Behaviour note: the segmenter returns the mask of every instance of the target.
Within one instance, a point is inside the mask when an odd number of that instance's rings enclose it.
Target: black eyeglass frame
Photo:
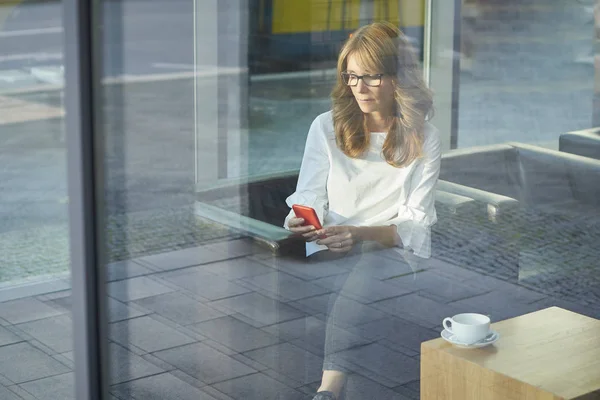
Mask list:
[[[372,87],[376,87],[380,86],[382,82],[382,77],[386,74],[369,74],[359,75],[352,73],[347,72],[343,72],[339,75],[341,75],[342,80],[347,86],[354,87],[358,85],[359,80],[363,79],[363,83],[367,86]],[[378,78],[378,83],[375,85],[368,84],[364,77],[371,78]],[[348,82],[350,82],[350,77],[356,77],[356,83],[352,85]],[[349,79],[344,79],[346,75]]]

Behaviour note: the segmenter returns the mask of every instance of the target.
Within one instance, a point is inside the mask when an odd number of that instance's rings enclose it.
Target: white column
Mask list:
[[[593,46],[594,83],[592,122],[592,126],[596,127],[600,126],[600,0],[596,0],[594,8],[594,23]]]
[[[360,12],[359,16],[360,26],[370,23],[374,20],[374,0],[361,0],[360,5]]]
[[[248,0],[195,0],[195,63],[197,72],[195,98],[196,120],[196,182],[201,184],[210,183],[222,179],[246,174],[248,162],[247,157],[248,139],[247,124],[248,102],[248,69],[249,7]]]
[[[424,43],[424,63],[425,77],[434,93],[435,115],[431,122],[441,131],[442,150],[446,151],[456,146],[458,126],[458,98],[460,62],[460,0],[426,0],[425,36]]]
[[[194,105],[195,109],[195,183],[205,183],[218,180],[218,139],[219,123],[218,119],[219,111],[219,92],[217,75],[218,65],[218,0],[194,0],[194,58],[195,70],[198,74],[195,83]]]

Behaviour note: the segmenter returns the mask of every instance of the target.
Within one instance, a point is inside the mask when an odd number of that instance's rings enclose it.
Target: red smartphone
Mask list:
[[[311,207],[295,204],[292,207],[297,218],[303,218],[305,222],[304,225],[312,225],[318,230],[322,229],[322,226],[317,215],[315,210]]]

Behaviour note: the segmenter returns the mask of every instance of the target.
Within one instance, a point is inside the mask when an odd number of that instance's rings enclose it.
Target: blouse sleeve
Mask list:
[[[300,204],[314,208],[322,224],[328,208],[327,181],[330,165],[325,134],[321,125],[319,116],[312,123],[308,133],[303,157],[296,189],[294,193],[285,200],[290,209],[293,204]],[[289,228],[288,223],[289,219],[295,216],[293,210],[291,210],[285,219],[284,226],[287,230]]]
[[[436,223],[437,219],[435,208],[435,188],[440,171],[441,159],[441,145],[438,130],[433,127],[426,139],[424,145],[423,158],[419,160],[410,179],[410,187],[406,203],[399,204],[398,215],[389,222],[397,227],[398,238],[405,249],[410,250],[416,255],[423,258],[429,258],[431,254],[431,226]]]

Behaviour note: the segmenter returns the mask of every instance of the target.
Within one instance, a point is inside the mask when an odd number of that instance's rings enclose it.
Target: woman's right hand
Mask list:
[[[299,218],[293,217],[288,220],[288,226],[290,231],[299,234],[303,237],[305,241],[310,242],[314,241],[320,238],[315,227],[311,225],[303,226],[304,222],[305,222],[303,218]]]

